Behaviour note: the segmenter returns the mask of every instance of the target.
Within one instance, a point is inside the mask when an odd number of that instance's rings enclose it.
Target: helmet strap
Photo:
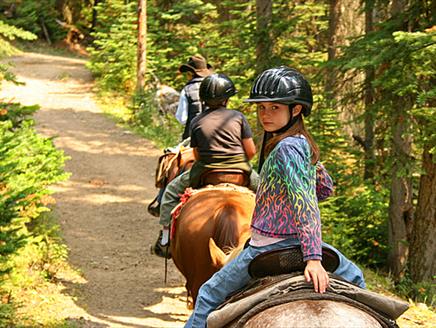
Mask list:
[[[300,114],[299,115],[293,116],[293,109],[295,105],[288,105],[289,108],[290,118],[287,124],[281,128],[272,132],[272,133],[277,134],[281,134],[285,132],[293,126],[297,121]]]
[[[258,170],[258,172],[261,172],[262,167],[265,161],[265,148],[267,143],[273,136],[274,135],[270,132],[268,132],[264,131],[263,139],[262,143],[261,150],[259,157]]]

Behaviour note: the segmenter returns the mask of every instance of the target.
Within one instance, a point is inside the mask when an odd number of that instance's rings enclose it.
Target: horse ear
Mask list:
[[[226,255],[216,244],[212,238],[210,238],[209,241],[209,249],[212,262],[212,263],[215,267],[219,268],[223,267],[227,260],[227,256]]]

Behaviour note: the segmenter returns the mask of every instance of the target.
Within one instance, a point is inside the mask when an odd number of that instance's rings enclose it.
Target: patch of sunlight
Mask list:
[[[149,314],[143,322],[147,327],[183,327],[191,312],[186,306],[185,300],[186,288],[181,286],[179,287],[168,287],[156,288],[155,291],[159,293],[166,294],[162,296],[162,300],[158,303],[143,307],[143,310],[148,312]]]
[[[131,197],[124,197],[113,195],[102,193],[95,193],[97,194],[87,195],[84,197],[70,197],[69,201],[79,200],[84,201],[88,201],[86,202],[97,204],[118,203],[128,203],[135,199]]]
[[[172,288],[166,287],[160,287],[162,288],[157,288],[155,289],[156,291],[161,293],[165,292],[169,294],[177,295],[184,294],[186,291],[185,287],[170,287]]]
[[[180,319],[172,315],[171,317],[179,321],[179,323],[172,321],[166,321],[162,319],[150,317],[150,318],[123,317],[117,316],[106,316],[109,320],[104,323],[110,324],[110,327],[129,327],[136,326],[140,327],[167,328],[172,328],[183,327],[187,318],[184,317]],[[118,323],[119,325],[115,324]]]
[[[46,60],[46,64],[53,64],[53,62],[57,62],[61,61],[68,62],[68,63],[73,62],[79,64],[84,64],[88,61],[86,59],[70,57],[66,58],[63,57],[65,56],[44,54],[35,52],[26,52],[26,56],[24,57],[31,58],[37,58],[41,59]],[[22,56],[18,56],[16,57],[20,57]]]
[[[86,141],[78,140],[72,137],[60,137],[56,139],[64,148],[68,148],[74,151],[80,152],[84,152],[92,154],[119,155],[130,156],[134,155],[139,156],[145,156],[144,149],[135,145],[130,145],[111,142],[105,141]],[[106,135],[107,140],[111,138],[110,135]]]
[[[123,185],[118,184],[114,185],[107,181],[103,178],[90,178],[89,181],[84,182],[82,181],[76,181],[70,180],[68,186],[62,186],[58,187],[56,186],[53,188],[59,188],[55,191],[64,191],[77,190],[78,188],[83,189],[93,189],[101,187],[102,188],[107,188],[112,186],[116,188],[116,192],[125,191],[140,192],[146,190],[147,188],[138,185],[128,184],[121,184]]]
[[[70,187],[71,185],[70,183],[70,186],[65,185],[65,183],[61,183],[59,184],[50,186],[49,190],[52,192],[59,193],[65,193],[73,190],[74,189]]]
[[[398,320],[397,318],[397,323],[400,328],[431,328],[435,327],[436,317],[436,313],[433,308],[429,308],[425,303],[415,303],[409,299],[409,308]]]

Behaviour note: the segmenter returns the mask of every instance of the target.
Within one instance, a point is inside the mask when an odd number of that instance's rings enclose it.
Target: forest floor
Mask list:
[[[10,59],[15,66],[12,70],[25,85],[19,86],[4,84],[0,93],[0,97],[27,105],[39,104],[41,108],[35,116],[38,131],[46,136],[53,137],[56,145],[70,157],[66,164],[66,170],[72,174],[69,180],[54,186],[56,203],[54,214],[61,227],[64,240],[69,249],[69,262],[74,269],[58,273],[55,283],[38,290],[28,303],[24,302],[18,314],[32,318],[34,322],[44,322],[44,315],[77,327],[126,327],[182,327],[189,314],[186,305],[186,295],[183,278],[176,269],[172,261],[168,261],[168,283],[164,283],[165,261],[149,253],[158,235],[159,227],[157,220],[147,213],[146,206],[155,197],[154,174],[157,158],[161,152],[150,142],[127,131],[104,114],[94,100],[92,89],[93,81],[83,59],[28,52]],[[434,313],[423,304],[411,303],[411,308],[398,321],[400,328],[433,327],[436,317]]]
[[[64,240],[69,249],[69,261],[74,268],[80,271],[80,275],[67,274],[59,280],[61,285],[60,290],[65,297],[57,298],[57,304],[47,308],[47,304],[41,310],[51,312],[60,319],[65,318],[81,327],[182,327],[189,313],[186,307],[186,296],[183,277],[179,274],[172,261],[168,261],[168,282],[164,283],[165,260],[150,253],[150,247],[157,238],[159,229],[158,220],[147,213],[146,206],[155,197],[154,174],[158,156],[162,152],[150,142],[118,126],[109,118],[103,114],[93,99],[92,88],[92,76],[85,67],[85,60],[65,57],[32,53],[25,53],[9,59],[15,66],[12,70],[25,85],[19,86],[4,84],[0,97],[27,105],[39,104],[41,108],[35,116],[38,131],[46,136],[53,137],[56,146],[64,151],[70,158],[66,164],[66,170],[72,174],[69,180],[56,186],[54,214],[60,224]],[[37,304],[24,304],[20,311],[29,313]]]

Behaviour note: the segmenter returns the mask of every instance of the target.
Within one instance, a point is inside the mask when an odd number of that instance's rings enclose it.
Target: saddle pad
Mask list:
[[[252,278],[261,278],[266,276],[286,274],[299,271],[304,271],[306,265],[303,259],[303,255],[299,246],[295,246],[269,251],[261,254],[254,258],[249,265],[248,270],[249,273]],[[323,247],[322,250],[322,260],[321,262],[326,271],[333,272],[339,267],[339,257],[333,250]]]

